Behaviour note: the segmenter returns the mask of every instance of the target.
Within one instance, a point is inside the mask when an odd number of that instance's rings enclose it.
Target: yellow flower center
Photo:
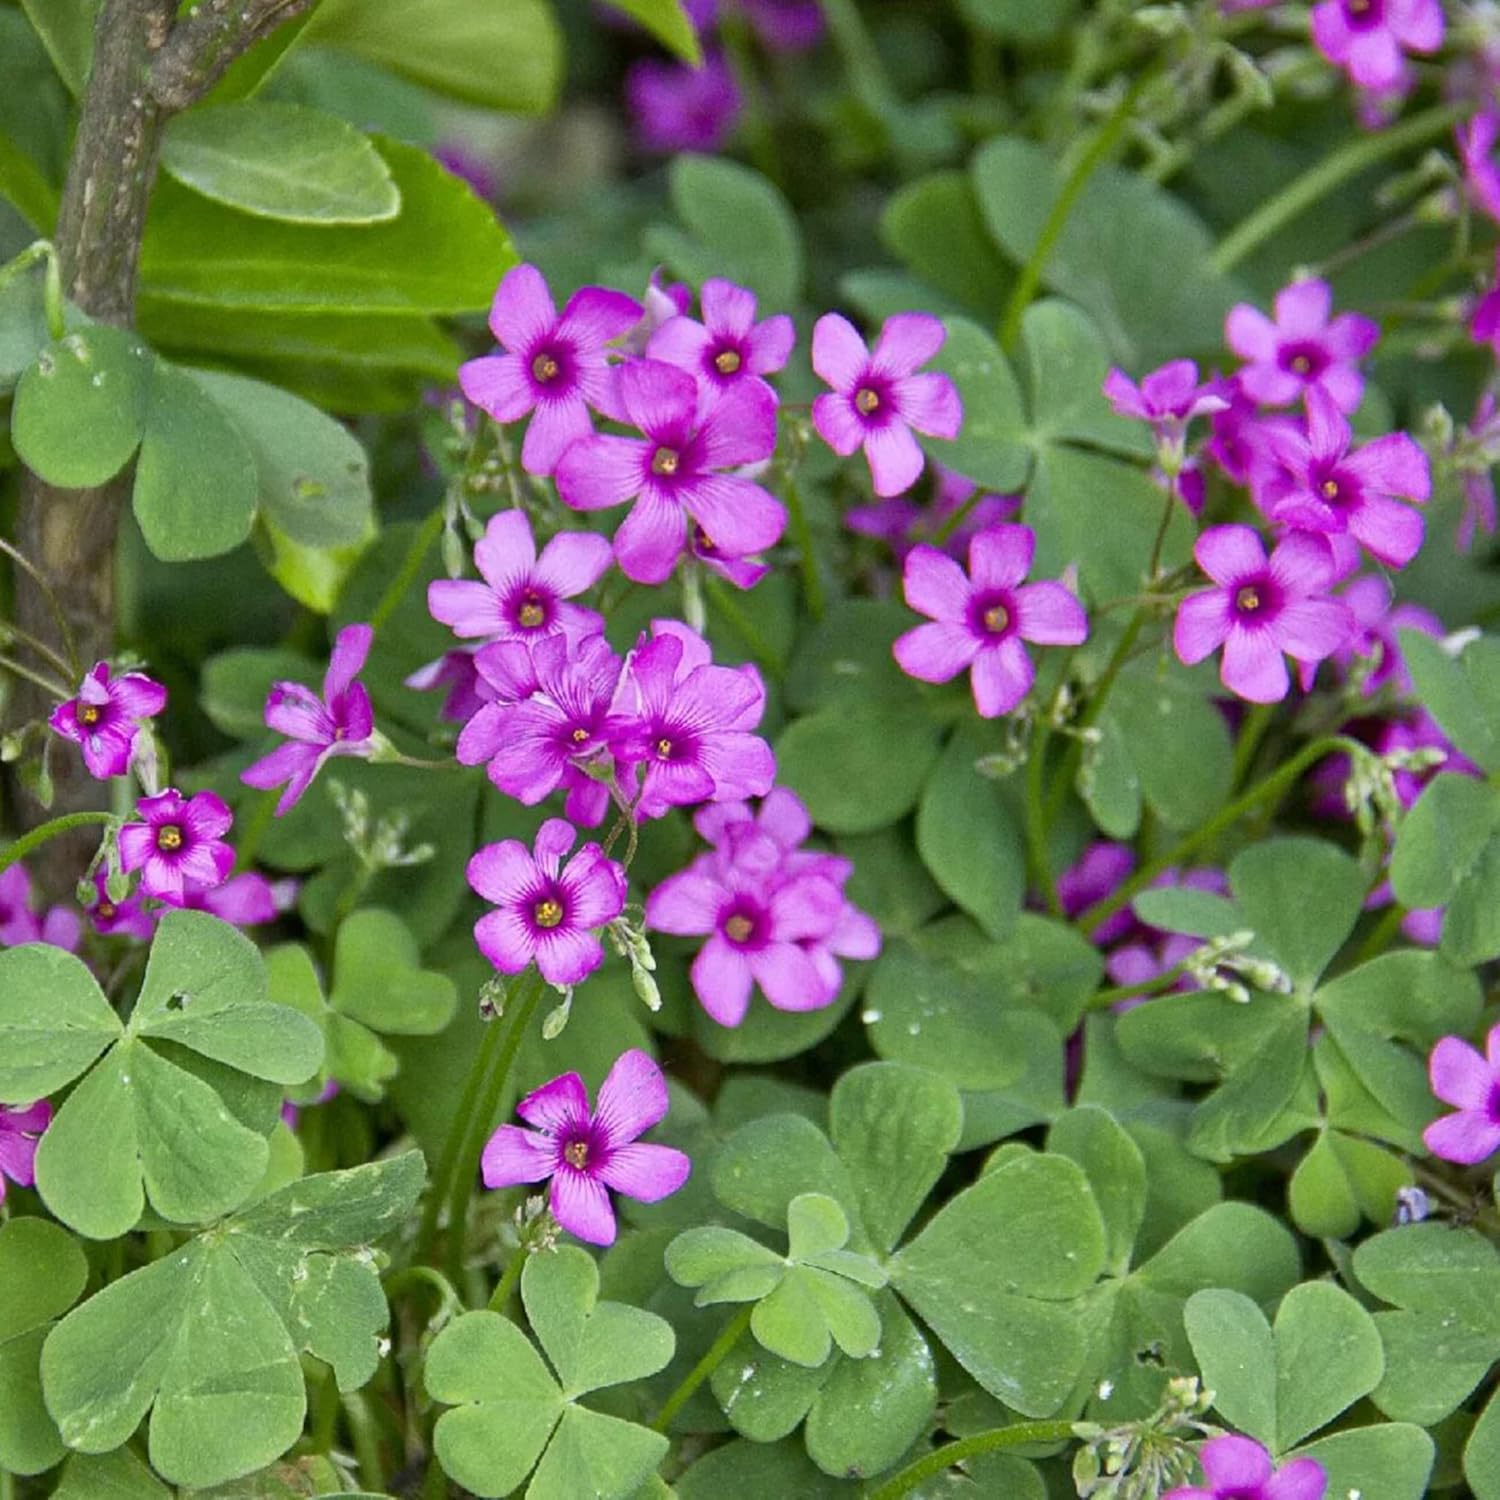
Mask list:
[[[869,415],[873,413],[879,408],[881,403],[879,394],[871,388],[863,387],[856,392],[854,404],[859,412],[865,415]]]
[[[1311,369],[1311,361],[1306,354],[1298,354],[1291,359],[1290,364],[1292,371],[1300,375],[1307,375]],[[1352,0],[1357,4],[1360,0]]]
[[[670,738],[664,737],[660,737],[656,744],[656,750],[659,757],[663,759],[671,758],[673,750],[673,743]]]
[[[553,898],[547,898],[537,903],[534,908],[534,918],[537,925],[545,929],[553,929],[561,924],[564,914],[561,904]]]
[[[532,362],[532,374],[537,381],[545,384],[555,379],[561,371],[558,362],[549,354],[544,352],[537,355]]]
[[[1254,612],[1260,608],[1262,602],[1260,593],[1254,586],[1243,586],[1236,592],[1235,602],[1238,609],[1245,612]]]
[[[743,914],[736,914],[728,919],[725,925],[725,933],[733,942],[744,942],[749,938],[754,930],[752,921]]]
[[[157,842],[158,848],[170,852],[180,850],[184,843],[184,836],[180,826],[173,824],[167,824],[160,828],[157,835]]]
[[[1322,482],[1320,487],[1322,495],[1330,501],[1338,499],[1340,492],[1339,482],[1331,478]]]
[[[742,367],[742,358],[736,350],[726,349],[716,355],[714,359],[715,368],[723,375],[730,375],[735,373]]]
[[[1010,614],[1003,604],[995,604],[984,612],[982,619],[987,630],[996,633],[1004,631],[1010,623]]]
[[[518,621],[523,628],[534,629],[544,625],[546,618],[546,611],[540,600],[533,596],[528,595],[522,603],[517,615]]]
[[[564,1159],[572,1166],[577,1169],[583,1169],[587,1165],[589,1158],[589,1148],[587,1142],[579,1140],[571,1142],[564,1148]]]
[[[680,455],[677,450],[667,447],[662,447],[657,449],[652,459],[651,468],[653,473],[660,476],[671,476],[677,473],[680,462]]]
[[[589,731],[581,726],[572,730],[571,737],[574,743],[584,743],[589,737]]]
[[[86,726],[91,726],[97,723],[101,716],[101,710],[93,704],[82,704],[77,711],[77,717],[80,723]]]
[[[97,917],[106,920],[112,920],[117,913],[117,909],[113,902],[106,900],[99,902],[95,910]]]

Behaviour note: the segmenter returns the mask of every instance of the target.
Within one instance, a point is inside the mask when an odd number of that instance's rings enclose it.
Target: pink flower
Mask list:
[[[670,1099],[661,1069],[642,1050],[630,1049],[617,1059],[599,1090],[597,1108],[591,1111],[587,1091],[578,1073],[560,1075],[521,1099],[515,1112],[536,1130],[502,1124],[489,1139],[482,1156],[482,1179],[490,1189],[551,1179],[548,1206],[559,1225],[586,1243],[605,1246],[615,1242],[616,1224],[609,1189],[650,1204],[677,1192],[691,1172],[691,1160],[675,1148],[638,1141],[638,1137],[666,1117]]]
[[[823,33],[824,20],[819,0],[740,0],[740,4],[762,44],[770,51],[786,52],[805,51],[817,44]]]
[[[87,769],[98,779],[126,774],[140,721],[161,713],[167,701],[167,689],[143,673],[131,672],[112,678],[109,664],[101,660],[84,676],[77,696],[53,709],[48,722],[55,732],[79,745]]]
[[[208,912],[236,926],[260,925],[273,921],[280,913],[274,887],[263,875],[253,871],[245,871],[214,887],[186,887],[181,904],[185,907]]]
[[[447,688],[447,693],[439,714],[440,719],[461,724],[467,722],[487,700],[483,695],[475,662],[476,646],[450,650],[404,679],[404,685],[418,691],[429,691],[442,687]]]
[[[558,467],[556,477],[560,498],[574,509],[590,511],[635,501],[614,539],[615,553],[622,571],[634,581],[657,585],[667,579],[684,547],[689,518],[720,552],[731,557],[747,557],[776,544],[786,527],[786,512],[776,499],[748,479],[723,471],[769,458],[776,443],[776,400],[764,382],[741,381],[715,400],[688,372],[658,360],[641,360],[619,369],[618,392],[628,420],[645,434],[645,439],[595,434],[571,446]]]
[[[468,885],[498,909],[481,917],[473,928],[479,948],[499,972],[518,975],[534,961],[545,979],[556,986],[578,984],[602,963],[604,949],[594,931],[620,916],[626,896],[626,873],[594,843],[585,844],[564,866],[562,860],[575,843],[575,831],[565,820],[548,819],[537,832],[533,853],[517,840],[507,840],[480,848],[467,863]]]
[[[511,509],[493,515],[473,553],[484,582],[438,579],[428,585],[428,609],[433,618],[450,626],[458,637],[536,642],[560,632],[575,638],[603,633],[604,621],[596,612],[565,602],[589,589],[608,568],[613,553],[607,539],[591,532],[563,532],[551,538],[538,559],[530,521],[524,511]]]
[[[1500,247],[1496,249],[1496,268],[1497,282],[1475,302],[1470,315],[1470,336],[1476,343],[1487,344],[1500,356]]]
[[[1022,642],[1076,646],[1087,638],[1087,619],[1080,601],[1060,582],[1022,583],[1032,564],[1035,534],[1024,525],[1000,525],[975,535],[969,547],[969,577],[953,559],[930,547],[918,546],[907,556],[903,577],[905,600],[910,607],[933,618],[898,638],[892,650],[906,674],[928,682],[946,682],[971,667],[971,685],[979,715],[990,719],[1009,712],[1026,696],[1034,679],[1034,668]]]
[[[1097,839],[1088,845],[1078,860],[1059,875],[1055,886],[1063,912],[1070,920],[1113,893],[1133,872],[1136,862],[1135,854],[1130,845]],[[1090,938],[1097,946],[1106,947],[1120,940],[1135,927],[1135,918],[1127,907],[1110,916],[1093,931]]]
[[[1187,425],[1195,416],[1208,415],[1228,409],[1230,402],[1221,389],[1222,382],[1216,379],[1199,384],[1197,363],[1189,359],[1179,359],[1162,366],[1144,376],[1138,386],[1118,368],[1111,369],[1103,384],[1103,393],[1119,416],[1149,423],[1163,441],[1180,443]]]
[[[1191,594],[1180,604],[1174,628],[1174,646],[1181,661],[1193,665],[1223,646],[1220,676],[1226,688],[1251,702],[1279,702],[1291,686],[1282,653],[1301,661],[1316,662],[1332,654],[1350,638],[1356,625],[1348,605],[1327,595],[1333,576],[1332,555],[1325,541],[1308,533],[1292,533],[1278,544],[1268,561],[1259,535],[1244,525],[1227,525],[1207,529],[1196,542],[1193,556],[1218,587]]]
[[[647,345],[657,329],[672,318],[689,313],[693,302],[692,292],[685,283],[677,282],[661,286],[661,268],[657,267],[651,272],[643,298],[644,314],[632,330],[619,341],[618,347],[622,354],[633,357],[644,355]]]
[[[286,784],[276,809],[277,817],[285,814],[301,797],[325,762],[333,756],[369,758],[375,748],[373,717],[367,689],[355,679],[366,661],[374,633],[367,623],[347,626],[337,634],[320,698],[304,685],[285,681],[274,683],[264,708],[267,726],[291,739],[241,772],[241,782],[263,790]]]
[[[648,357],[687,369],[713,390],[725,390],[742,381],[758,379],[784,368],[796,339],[792,318],[781,313],[756,324],[757,299],[754,293],[723,279],[711,278],[703,284],[701,295],[703,323],[681,314],[666,321],[651,338],[646,351]]]
[[[77,950],[81,936],[81,925],[77,914],[65,906],[55,905],[43,917],[33,910],[31,878],[24,865],[17,863],[0,872],[0,948],[19,946],[29,943],[42,942],[72,952]]]
[[[1340,594],[1354,616],[1356,633],[1331,658],[1347,676],[1358,658],[1371,664],[1363,679],[1362,693],[1372,695],[1390,682],[1403,697],[1413,694],[1414,686],[1400,648],[1399,631],[1410,628],[1439,639],[1445,632],[1441,621],[1429,611],[1412,603],[1393,604],[1391,585],[1381,574],[1366,574],[1351,581]]]
[[[962,404],[950,377],[937,372],[918,373],[918,368],[936,355],[947,337],[940,319],[921,313],[900,313],[885,321],[873,355],[852,325],[839,314],[829,313],[819,318],[813,331],[812,368],[834,391],[815,398],[812,415],[816,429],[837,455],[848,456],[863,447],[877,496],[898,495],[913,485],[921,473],[925,459],[911,431],[946,439],[956,438],[962,423]]]
[[[1489,1030],[1484,1057],[1463,1039],[1448,1035],[1437,1042],[1429,1058],[1429,1079],[1433,1094],[1442,1102],[1456,1106],[1456,1113],[1443,1116],[1425,1128],[1423,1140],[1435,1156],[1464,1165],[1478,1164],[1500,1149],[1500,1025]]]
[[[1459,469],[1460,488],[1463,498],[1463,508],[1456,537],[1456,546],[1467,554],[1472,548],[1477,530],[1493,536],[1497,526],[1496,492],[1490,469],[1500,448],[1500,422],[1497,418],[1496,394],[1488,389],[1480,397],[1473,417],[1467,427],[1466,436],[1476,452],[1479,461],[1477,465],[1462,464]]]
[[[1264,1446],[1246,1437],[1230,1434],[1210,1440],[1200,1449],[1199,1458],[1209,1487],[1177,1487],[1166,1493],[1162,1500],[1323,1500],[1327,1486],[1326,1472],[1316,1460],[1305,1458],[1293,1459],[1277,1470]]]
[[[652,640],[639,644],[627,663],[614,699],[614,710],[629,720],[629,727],[616,744],[616,760],[643,772],[637,807],[641,818],[660,817],[669,807],[763,795],[772,787],[776,762],[766,741],[753,733],[764,712],[766,690],[754,666],[726,667],[713,664],[707,642],[676,621],[655,621]]]
[[[1348,533],[1379,561],[1398,569],[1411,561],[1422,545],[1426,526],[1422,514],[1399,502],[1397,497],[1419,503],[1427,501],[1431,487],[1428,459],[1418,444],[1405,432],[1390,433],[1354,449],[1350,426],[1333,402],[1315,386],[1306,392],[1306,432],[1282,430],[1270,439],[1279,469],[1261,485],[1256,498],[1272,519],[1297,529],[1326,534]]]
[[[1329,320],[1333,293],[1325,281],[1307,278],[1287,286],[1276,295],[1274,323],[1250,304],[1237,304],[1226,317],[1226,341],[1233,352],[1249,362],[1234,377],[1246,393],[1256,401],[1273,406],[1292,405],[1308,387],[1317,386],[1344,412],[1354,412],[1361,400],[1364,381],[1357,364],[1379,339],[1378,325],[1359,315],[1345,312]]]
[[[97,899],[85,908],[96,931],[106,936],[123,935],[142,941],[149,941],[155,931],[155,923],[143,907],[142,898],[139,892],[128,895],[118,902],[111,900],[107,892],[108,872],[101,868],[95,872],[94,881]]]
[[[559,318],[544,278],[534,266],[522,263],[507,272],[496,292],[489,319],[491,330],[506,353],[468,361],[459,369],[459,383],[466,397],[500,423],[510,423],[532,414],[522,450],[522,467],[531,474],[551,474],[567,446],[592,432],[589,408],[617,417],[606,345],[628,333],[643,315],[640,304],[621,293],[598,287],[584,287],[570,299]]]
[[[925,541],[954,557],[963,556],[974,534],[1012,518],[1021,507],[1021,496],[986,493],[974,498],[978,485],[935,462],[930,465],[934,480],[932,501],[924,508],[907,496],[887,498],[871,505],[850,507],[843,515],[844,524],[853,532],[887,542],[898,560],[904,560],[914,546]],[[962,521],[940,544],[933,539],[951,517],[968,505],[968,509]]]
[[[0,1105],[0,1202],[4,1202],[7,1178],[23,1187],[30,1187],[35,1181],[35,1157],[39,1140],[51,1122],[52,1106],[44,1100],[27,1105],[11,1106]]]
[[[186,800],[177,789],[168,788],[159,794],[139,800],[136,810],[141,820],[123,824],[118,835],[122,869],[142,872],[141,893],[175,906],[183,905],[186,885],[214,886],[226,879],[234,863],[234,850],[221,839],[234,821],[230,809],[214,792],[203,791]]]
[[[1500,222],[1500,170],[1492,157],[1500,134],[1500,114],[1489,108],[1468,121],[1460,123],[1456,128],[1457,143],[1465,174],[1466,185],[1470,199],[1493,220]]]
[[[707,48],[700,68],[645,57],[629,66],[625,80],[625,95],[639,145],[646,151],[666,154],[684,151],[711,153],[723,148],[740,120],[744,101],[732,71],[720,52]]]
[[[1332,62],[1341,67],[1358,86],[1378,92],[1394,88],[1402,82],[1406,74],[1405,52],[1432,53],[1441,46],[1444,35],[1444,19],[1440,0],[1321,0],[1312,11],[1312,35],[1317,48]]]

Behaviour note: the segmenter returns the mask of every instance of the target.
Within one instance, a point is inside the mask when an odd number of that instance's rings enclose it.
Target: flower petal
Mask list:
[[[1205,1475],[1216,1490],[1252,1490],[1264,1484],[1273,1472],[1272,1460],[1264,1447],[1250,1438],[1238,1435],[1227,1435],[1211,1440],[1201,1449],[1199,1456]]]
[[[494,589],[503,591],[532,569],[536,561],[536,550],[530,521],[524,510],[513,508],[498,512],[488,521],[484,534],[474,547],[475,564],[486,582]]]
[[[468,361],[461,365],[458,374],[460,388],[467,399],[498,422],[511,423],[525,416],[537,402],[537,393],[519,356],[507,354],[500,356],[488,356]]]
[[[892,419],[882,427],[868,430],[864,446],[876,496],[885,497],[901,494],[912,486],[921,475],[925,462],[925,456],[907,425],[898,419]]]
[[[1247,629],[1236,624],[1231,626],[1224,645],[1220,674],[1223,685],[1249,702],[1268,703],[1282,701],[1289,690],[1290,682],[1284,658],[1271,632],[1263,628]]]
[[[1246,525],[1232,524],[1213,527],[1202,533],[1194,545],[1194,557],[1206,574],[1216,582],[1231,587],[1244,578],[1264,571],[1267,565],[1266,554],[1259,535]]]
[[[836,997],[810,956],[797,944],[789,942],[774,942],[747,955],[748,967],[769,1003],[779,1011],[800,1012],[822,1009]]]
[[[535,954],[535,940],[529,927],[514,909],[502,908],[480,917],[473,926],[477,946],[495,968],[505,974],[519,974],[529,966]]]
[[[538,874],[536,862],[524,844],[517,840],[505,840],[482,847],[469,860],[466,872],[468,884],[480,896],[493,903],[506,903],[522,899],[537,882]]]
[[[921,625],[899,637],[893,644],[893,655],[903,671],[909,676],[926,682],[941,683],[952,679],[975,659],[980,649],[980,642],[968,629],[952,623],[939,621]]]
[[[538,934],[536,942],[536,961],[541,974],[549,984],[560,986],[579,984],[602,964],[604,956],[601,942],[588,931],[564,926]]]
[[[1423,1133],[1423,1140],[1429,1151],[1446,1160],[1466,1165],[1476,1165],[1500,1150],[1500,1126],[1478,1111],[1465,1110],[1441,1118],[1426,1127]]]
[[[764,382],[740,381],[720,398],[702,423],[694,444],[694,455],[700,467],[719,469],[760,462],[770,457],[776,446],[776,398]]]
[[[557,320],[556,310],[545,279],[536,267],[523,263],[511,268],[500,282],[494,297],[489,318],[489,325],[497,340],[509,350],[525,356],[534,344],[552,330]]]
[[[555,592],[560,598],[572,598],[592,587],[609,567],[614,555],[609,540],[593,532],[561,532],[546,544],[534,571],[536,581]]]
[[[1020,639],[1013,635],[992,646],[980,650],[974,660],[971,675],[971,685],[977,709],[981,717],[994,718],[1009,712],[1017,706],[1029,691],[1034,679],[1034,667]]]
[[[748,480],[729,473],[699,476],[680,490],[682,503],[711,540],[714,548],[731,557],[749,556],[774,546],[782,538],[787,522],[786,510],[768,491]]]
[[[1332,292],[1328,283],[1318,278],[1305,278],[1288,285],[1277,293],[1274,303],[1276,321],[1283,335],[1299,338],[1311,337],[1320,334],[1327,323],[1332,304]]]
[[[1396,432],[1381,436],[1364,445],[1349,457],[1344,466],[1371,488],[1381,493],[1420,502],[1429,498],[1431,491],[1430,465],[1426,453],[1406,432]]]
[[[558,328],[558,336],[589,350],[597,350],[610,341],[625,334],[638,323],[644,314],[644,308],[634,299],[618,291],[594,286],[585,286],[575,293],[565,306]]]
[[[965,621],[972,592],[970,581],[956,561],[937,549],[926,545],[917,545],[907,556],[903,570],[903,592],[907,604],[912,608],[935,619],[957,624]]]
[[[1062,645],[1076,645],[1086,641],[1088,633],[1087,616],[1080,601],[1060,582],[1047,581],[1023,586],[1015,591],[1018,631],[1022,638],[1039,644]]]
[[[560,498],[574,510],[596,510],[622,504],[640,491],[648,458],[648,445],[637,439],[598,434],[581,439],[569,448],[556,467],[555,480]]]
[[[1262,1500],[1324,1500],[1327,1484],[1327,1475],[1321,1464],[1312,1458],[1297,1458],[1286,1463],[1261,1489]]]
[[[1035,549],[1035,535],[1031,528],[1017,524],[1001,524],[979,532],[971,540],[968,553],[970,571],[975,589],[1012,589],[1023,582],[1031,567]]]
[[[649,1055],[639,1048],[631,1048],[619,1056],[600,1087],[593,1119],[611,1150],[634,1140],[662,1120],[668,1112],[669,1098],[666,1082],[661,1069]]]
[[[728,897],[728,888],[704,871],[691,868],[670,876],[651,892],[646,901],[645,920],[650,929],[685,936],[710,934],[717,928],[719,912]]]
[[[584,1130],[590,1123],[589,1099],[584,1084],[578,1072],[568,1072],[550,1080],[517,1102],[515,1113],[522,1119],[548,1135],[556,1137],[572,1130]]]
[[[694,960],[690,970],[693,988],[708,1015],[721,1025],[734,1028],[742,1022],[749,1005],[753,981],[749,966],[743,954],[716,933],[707,941]]]
[[[839,313],[828,313],[819,318],[814,327],[811,348],[811,363],[816,374],[837,392],[850,393],[869,367],[870,357],[867,346],[851,323]]]
[[[815,398],[812,407],[812,419],[815,429],[832,450],[840,456],[846,457],[854,453],[864,443],[867,433],[866,425],[858,415],[851,400],[843,394],[823,394]]]
[[[639,496],[614,537],[615,556],[622,572],[636,582],[654,585],[663,583],[670,576],[686,540],[686,524],[682,507],[654,486],[648,486]]]
[[[554,1145],[545,1138],[515,1126],[506,1124],[498,1127],[487,1142],[481,1157],[482,1180],[487,1188],[495,1189],[539,1181],[551,1175],[555,1168],[557,1152]]]
[[[885,377],[898,379],[911,376],[917,369],[935,356],[946,340],[946,329],[940,319],[930,314],[917,312],[896,313],[885,321],[871,360],[871,368]]]
[[[616,1221],[607,1191],[602,1182],[565,1164],[560,1168],[552,1180],[549,1199],[552,1215],[563,1228],[585,1242],[602,1246],[612,1245],[616,1236]]]
[[[906,377],[895,382],[893,390],[897,408],[901,416],[917,431],[929,436],[951,440],[957,437],[963,422],[963,406],[956,388],[948,376],[939,372],[927,372]]]
[[[528,426],[521,454],[522,466],[527,473],[540,476],[553,474],[565,452],[575,443],[588,439],[594,433],[587,403],[580,392],[571,392],[560,397],[543,399],[537,403]]]
[[[1463,1109],[1480,1110],[1485,1108],[1500,1079],[1475,1048],[1459,1038],[1448,1035],[1438,1041],[1429,1058],[1429,1078],[1433,1094],[1440,1100]]]
[[[458,637],[466,639],[482,639],[490,637],[507,628],[509,623],[504,614],[499,597],[490,585],[470,580],[437,579],[428,584],[428,609],[433,619],[448,626]]]
[[[681,1151],[663,1145],[636,1142],[613,1151],[598,1171],[598,1176],[609,1188],[641,1202],[654,1203],[676,1192],[689,1177],[692,1167],[691,1159]]]
[[[618,394],[630,422],[654,441],[674,438],[681,441],[696,413],[699,391],[694,376],[676,366],[658,360],[642,359],[621,366],[617,372]]]
[[[1291,601],[1283,606],[1268,632],[1278,649],[1303,662],[1321,661],[1349,642],[1356,630],[1352,614],[1341,601],[1326,598]]]

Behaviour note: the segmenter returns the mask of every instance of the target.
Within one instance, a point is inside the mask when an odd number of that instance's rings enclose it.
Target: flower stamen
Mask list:
[[[533,910],[534,920],[538,926],[549,930],[558,927],[563,921],[564,913],[562,905],[556,900],[549,897],[536,903]]]
[[[856,409],[862,414],[867,416],[872,414],[881,406],[881,399],[879,393],[870,387],[861,387],[856,392],[854,402]]]
[[[652,474],[671,477],[677,473],[680,465],[680,455],[677,450],[664,446],[657,449],[651,461]]]
[[[531,368],[533,376],[537,381],[544,384],[556,379],[560,372],[560,367],[556,359],[550,353],[542,352],[533,359]]]
[[[742,359],[739,353],[732,349],[724,349],[715,356],[713,362],[716,369],[720,374],[730,375],[739,371],[742,365]]]
[[[179,824],[165,824],[158,830],[156,842],[159,849],[170,852],[174,852],[181,849],[184,843],[184,836]]]

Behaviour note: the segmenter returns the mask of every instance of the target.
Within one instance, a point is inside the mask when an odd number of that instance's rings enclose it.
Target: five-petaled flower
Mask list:
[[[563,532],[551,538],[538,557],[530,521],[523,510],[511,509],[493,515],[473,553],[484,582],[441,579],[428,584],[428,609],[433,618],[449,626],[460,638],[535,642],[559,633],[575,638],[602,633],[604,622],[597,612],[566,602],[590,588],[608,568],[612,555],[608,539],[590,532]]]
[[[498,909],[479,918],[473,931],[479,948],[499,972],[518,975],[534,961],[546,981],[561,986],[578,984],[603,962],[603,948],[596,932],[621,914],[626,894],[625,872],[594,843],[585,844],[565,865],[563,861],[577,837],[572,826],[559,818],[544,821],[535,838],[534,853],[517,840],[506,840],[480,848],[467,863],[469,886]]]
[[[1034,556],[1035,536],[1028,526],[1004,524],[979,533],[970,542],[968,577],[954,560],[927,545],[914,548],[906,558],[903,579],[906,604],[932,619],[899,637],[892,648],[897,662],[908,675],[930,682],[946,682],[970,667],[972,691],[979,714],[989,719],[1010,712],[1026,696],[1034,679],[1034,668],[1023,643],[1076,646],[1087,638],[1087,619],[1080,601],[1059,581],[1024,583]]]
[[[646,436],[642,438],[595,434],[571,446],[558,465],[556,479],[559,497],[573,509],[589,511],[635,502],[613,539],[620,570],[637,583],[660,584],[667,579],[685,546],[689,521],[725,556],[746,557],[776,544],[786,527],[786,513],[780,502],[748,478],[725,471],[769,458],[776,444],[776,399],[764,381],[741,381],[722,394],[704,388],[686,369],[648,358],[623,366],[617,374],[619,396],[626,418]]]
[[[520,456],[524,469],[531,474],[551,474],[568,445],[592,432],[590,407],[616,417],[608,345],[630,332],[643,315],[640,304],[622,293],[597,287],[581,288],[558,315],[544,277],[533,265],[521,264],[508,271],[497,289],[490,314],[490,328],[506,353],[468,361],[459,369],[459,383],[466,397],[500,423],[510,423],[532,414]]]
[[[122,824],[118,838],[121,866],[126,872],[141,870],[141,895],[154,897],[172,905],[183,905],[185,887],[217,885],[229,875],[234,863],[234,850],[222,839],[234,819],[229,807],[213,792],[204,790],[186,800],[178,790],[170,787],[159,794],[141,799],[137,805],[138,820]]]
[[[1312,38],[1323,55],[1343,69],[1355,84],[1378,93],[1400,88],[1406,77],[1405,52],[1432,53],[1443,44],[1444,18],[1440,0],[1321,0],[1312,11]]]
[[[687,369],[713,389],[726,389],[742,381],[760,379],[785,367],[795,341],[795,328],[789,315],[777,314],[756,323],[757,300],[754,293],[718,277],[705,281],[701,290],[702,323],[683,314],[669,319],[651,336],[646,355]]]
[[[1217,587],[1188,594],[1179,607],[1174,628],[1175,652],[1184,663],[1195,664],[1223,646],[1220,674],[1224,686],[1249,702],[1268,703],[1284,699],[1291,685],[1283,654],[1302,662],[1317,662],[1336,652],[1354,633],[1356,623],[1346,603],[1327,595],[1334,576],[1333,555],[1326,541],[1310,533],[1294,532],[1284,538],[1267,558],[1260,536],[1246,525],[1226,525],[1207,529],[1194,546],[1195,559]]]
[[[1500,1149],[1500,1025],[1489,1030],[1483,1057],[1472,1045],[1453,1035],[1439,1039],[1429,1058],[1429,1076],[1432,1093],[1440,1100],[1457,1108],[1454,1113],[1443,1116],[1426,1127],[1422,1136],[1428,1149],[1436,1156],[1469,1166],[1483,1161]]]
[[[812,339],[812,368],[834,391],[816,397],[811,415],[817,431],[836,453],[846,457],[863,447],[878,497],[901,494],[919,478],[925,460],[912,432],[950,440],[957,436],[964,416],[958,392],[946,374],[918,370],[939,352],[947,336],[941,320],[923,313],[900,313],[885,321],[873,354],[848,319],[830,312],[817,320]]]
[[[52,1107],[46,1100],[9,1107],[0,1104],[0,1202],[4,1202],[7,1178],[21,1186],[31,1186],[35,1179],[35,1157],[40,1138],[49,1126],[52,1116]]]
[[[322,698],[302,684],[284,681],[274,683],[266,701],[265,718],[269,728],[290,737],[289,741],[245,769],[240,776],[244,783],[263,790],[286,784],[275,811],[283,816],[301,797],[325,762],[335,756],[369,758],[376,748],[372,709],[366,687],[355,679],[365,663],[373,637],[371,626],[357,623],[339,631],[324,680]]]
[[[93,777],[105,779],[127,773],[141,720],[160,714],[167,701],[167,689],[143,673],[133,672],[112,676],[109,664],[101,660],[83,677],[77,696],[57,706],[48,719],[53,731],[79,745],[85,764]]]
[[[1364,383],[1358,362],[1377,342],[1380,330],[1372,320],[1350,312],[1331,318],[1332,292],[1327,282],[1309,278],[1292,283],[1276,294],[1273,320],[1250,304],[1237,304],[1226,317],[1225,336],[1230,349],[1248,363],[1234,376],[1241,389],[1254,400],[1272,406],[1292,405],[1308,388],[1320,388],[1342,412],[1354,412],[1362,397]]]
[[[1138,385],[1118,368],[1111,369],[1103,384],[1103,393],[1118,415],[1149,423],[1162,443],[1171,445],[1178,453],[1187,424],[1195,417],[1228,410],[1230,403],[1222,381],[1215,379],[1199,383],[1197,363],[1189,359],[1177,359],[1146,374]]]
[[[1232,1433],[1208,1441],[1198,1453],[1208,1487],[1186,1486],[1169,1490],[1162,1500],[1323,1500],[1328,1482],[1322,1465],[1312,1458],[1296,1458],[1276,1469],[1266,1448],[1249,1438]]]
[[[489,1139],[482,1156],[482,1174],[486,1187],[501,1188],[550,1179],[549,1207],[558,1224],[581,1240],[604,1247],[614,1242],[617,1226],[608,1190],[651,1204],[679,1190],[691,1172],[690,1158],[674,1148],[637,1140],[666,1116],[670,1102],[662,1070],[642,1051],[632,1048],[618,1058],[599,1089],[597,1107],[591,1111],[586,1087],[577,1073],[563,1074],[521,1099],[515,1112],[535,1130],[502,1124]]]

